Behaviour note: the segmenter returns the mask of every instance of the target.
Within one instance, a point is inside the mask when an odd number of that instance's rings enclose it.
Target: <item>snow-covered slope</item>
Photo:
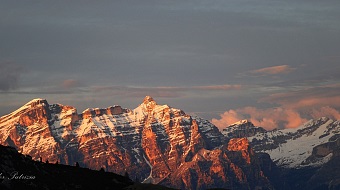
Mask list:
[[[282,167],[291,168],[301,168],[309,166],[316,167],[328,162],[332,157],[332,153],[330,153],[312,161],[308,161],[308,158],[312,155],[314,147],[326,143],[334,136],[340,133],[340,121],[335,121],[325,117],[315,120],[311,120],[299,127],[294,129],[286,129],[269,131],[259,130],[251,124],[242,122],[228,127],[224,130],[224,134],[228,137],[240,137],[240,134],[248,138],[255,151],[260,152],[265,152],[269,154],[272,160]],[[252,134],[248,132],[252,130]]]

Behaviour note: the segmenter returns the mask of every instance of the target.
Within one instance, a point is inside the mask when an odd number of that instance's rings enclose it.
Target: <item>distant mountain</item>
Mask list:
[[[11,146],[17,149],[20,153],[31,156],[33,160],[43,159],[53,163],[57,162],[72,165],[77,161],[81,167],[86,167],[97,170],[103,168],[107,171],[114,172],[122,175],[126,173],[133,179],[147,183],[162,184],[170,187],[186,189],[203,189],[210,188],[253,189],[257,188],[272,189],[271,184],[263,173],[257,156],[250,147],[246,139],[233,139],[228,142],[218,129],[207,120],[185,114],[182,110],[173,108],[167,105],[158,105],[152,97],[147,96],[139,106],[132,110],[123,108],[119,106],[114,106],[103,109],[87,109],[79,115],[74,107],[57,104],[49,104],[45,99],[34,99],[15,111],[0,118],[0,144]]]
[[[255,127],[250,121],[246,120],[242,120],[240,121],[235,123],[222,130],[222,134],[227,137],[230,138],[237,138],[250,137],[255,135],[259,133],[263,133],[267,132],[264,128],[260,127]]]
[[[242,121],[225,128],[222,133],[228,138],[234,138],[247,137],[255,152],[262,153],[268,153],[272,159],[281,170],[279,173],[272,174],[265,172],[269,178],[273,175],[279,175],[281,179],[280,185],[276,184],[276,189],[298,189],[309,186],[309,189],[339,189],[340,187],[340,138],[340,121],[335,121],[325,117],[309,121],[297,128],[267,131],[260,127],[256,127],[250,121]]]

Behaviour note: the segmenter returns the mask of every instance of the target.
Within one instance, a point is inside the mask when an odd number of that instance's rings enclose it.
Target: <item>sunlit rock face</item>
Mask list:
[[[161,183],[161,184],[183,189],[203,189],[214,188],[239,189],[255,189],[259,188],[266,189],[272,189],[268,179],[264,175],[259,164],[257,157],[249,146],[247,139],[243,138],[244,139],[236,139],[228,143],[228,145],[224,145],[216,149],[211,150],[201,149],[194,155],[192,159],[181,164],[180,167]]]
[[[173,108],[167,105],[158,105],[152,97],[147,96],[139,106],[132,110],[123,108],[119,106],[113,106],[103,109],[98,108],[88,109],[79,114],[74,107],[57,104],[48,104],[46,100],[40,99],[33,100],[14,112],[0,118],[0,144],[14,146],[21,153],[30,155],[35,160],[41,159],[72,165],[78,162],[81,166],[96,169],[104,168],[105,170],[121,174],[128,173],[131,178],[148,183],[158,183],[177,188],[190,189],[203,189],[213,187],[223,187],[230,188],[237,187],[251,189],[259,187],[270,189],[270,184],[260,169],[256,158],[246,139],[231,140],[228,144],[217,128],[207,120],[185,114],[182,110]]]

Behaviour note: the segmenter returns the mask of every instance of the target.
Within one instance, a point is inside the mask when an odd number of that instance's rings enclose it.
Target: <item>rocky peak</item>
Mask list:
[[[253,123],[247,120],[242,120],[240,121],[235,123],[223,129],[222,133],[226,136],[232,138],[236,138],[249,137],[254,135],[258,133],[263,133],[267,131],[264,128],[255,126],[254,125]]]
[[[26,106],[29,105],[33,106],[37,105],[41,105],[48,104],[47,100],[45,99],[39,98],[35,98],[37,99],[34,99],[25,104]]]
[[[140,107],[143,111],[144,112],[150,112],[155,108],[157,104],[155,100],[150,96],[146,96],[143,101],[141,105],[140,103],[139,109]]]
[[[118,115],[126,112],[127,111],[120,106],[116,105],[115,106],[111,106],[107,108],[107,114],[112,115]]]
[[[17,116],[23,113],[27,112],[31,110],[34,110],[44,108],[48,109],[49,105],[46,99],[37,98],[30,101],[23,106],[18,109],[5,117],[12,117],[12,118]]]
[[[147,104],[151,102],[155,102],[156,103],[154,99],[150,96],[146,96],[143,101],[144,104]]]
[[[50,120],[50,116],[49,105],[46,99],[42,99],[41,98],[37,99],[34,99],[27,103],[22,107],[20,108],[18,112],[14,112],[14,117],[19,116],[19,124],[24,126],[28,126],[33,124],[37,122],[42,123],[46,123],[49,118]]]
[[[250,121],[246,120],[241,120],[239,121],[234,123],[229,126],[241,125],[249,123],[252,124]]]
[[[327,117],[323,117],[316,119],[312,119],[307,122],[296,129],[305,129],[310,128],[314,126],[318,126],[324,124],[328,122],[332,122],[334,121]]]
[[[142,104],[146,106],[147,108],[151,108],[152,106],[152,108],[156,105],[157,105],[156,101],[150,96],[146,96],[144,99]]]

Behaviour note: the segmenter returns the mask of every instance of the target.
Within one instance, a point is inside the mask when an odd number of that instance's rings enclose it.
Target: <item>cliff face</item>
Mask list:
[[[256,189],[260,188],[265,189],[271,189],[269,181],[264,175],[260,167],[257,157],[249,146],[248,140],[244,138],[239,139],[234,139],[225,145],[217,149],[212,150],[200,149],[197,153],[190,161],[185,162],[173,173],[165,180],[161,182],[162,185],[173,186],[175,183],[177,188],[186,189],[201,189],[216,188],[239,189]]]
[[[87,109],[79,115],[74,107],[57,104],[49,105],[46,100],[40,99],[33,100],[14,112],[0,118],[0,144],[14,146],[21,153],[30,155],[35,160],[41,158],[50,162],[56,162],[73,165],[76,161],[82,166],[97,170],[101,168],[120,174],[128,173],[132,179],[136,179],[147,182],[165,184],[169,186],[179,188],[200,189],[208,187],[229,187],[237,186],[251,189],[256,186],[262,186],[270,188],[268,180],[263,176],[253,152],[245,139],[232,140],[228,145],[223,146],[223,136],[216,127],[206,120],[188,115],[181,110],[164,105],[158,105],[152,98],[147,96],[137,108],[132,110],[124,109],[119,106],[115,106],[104,109]]]
[[[320,161],[322,162],[325,158],[328,159],[328,162],[322,165],[313,175],[308,181],[306,186],[310,189],[340,189],[340,166],[339,162],[340,156],[340,135],[337,135],[330,139],[329,138],[329,142],[319,145],[314,148],[311,156],[306,161],[316,162]]]

